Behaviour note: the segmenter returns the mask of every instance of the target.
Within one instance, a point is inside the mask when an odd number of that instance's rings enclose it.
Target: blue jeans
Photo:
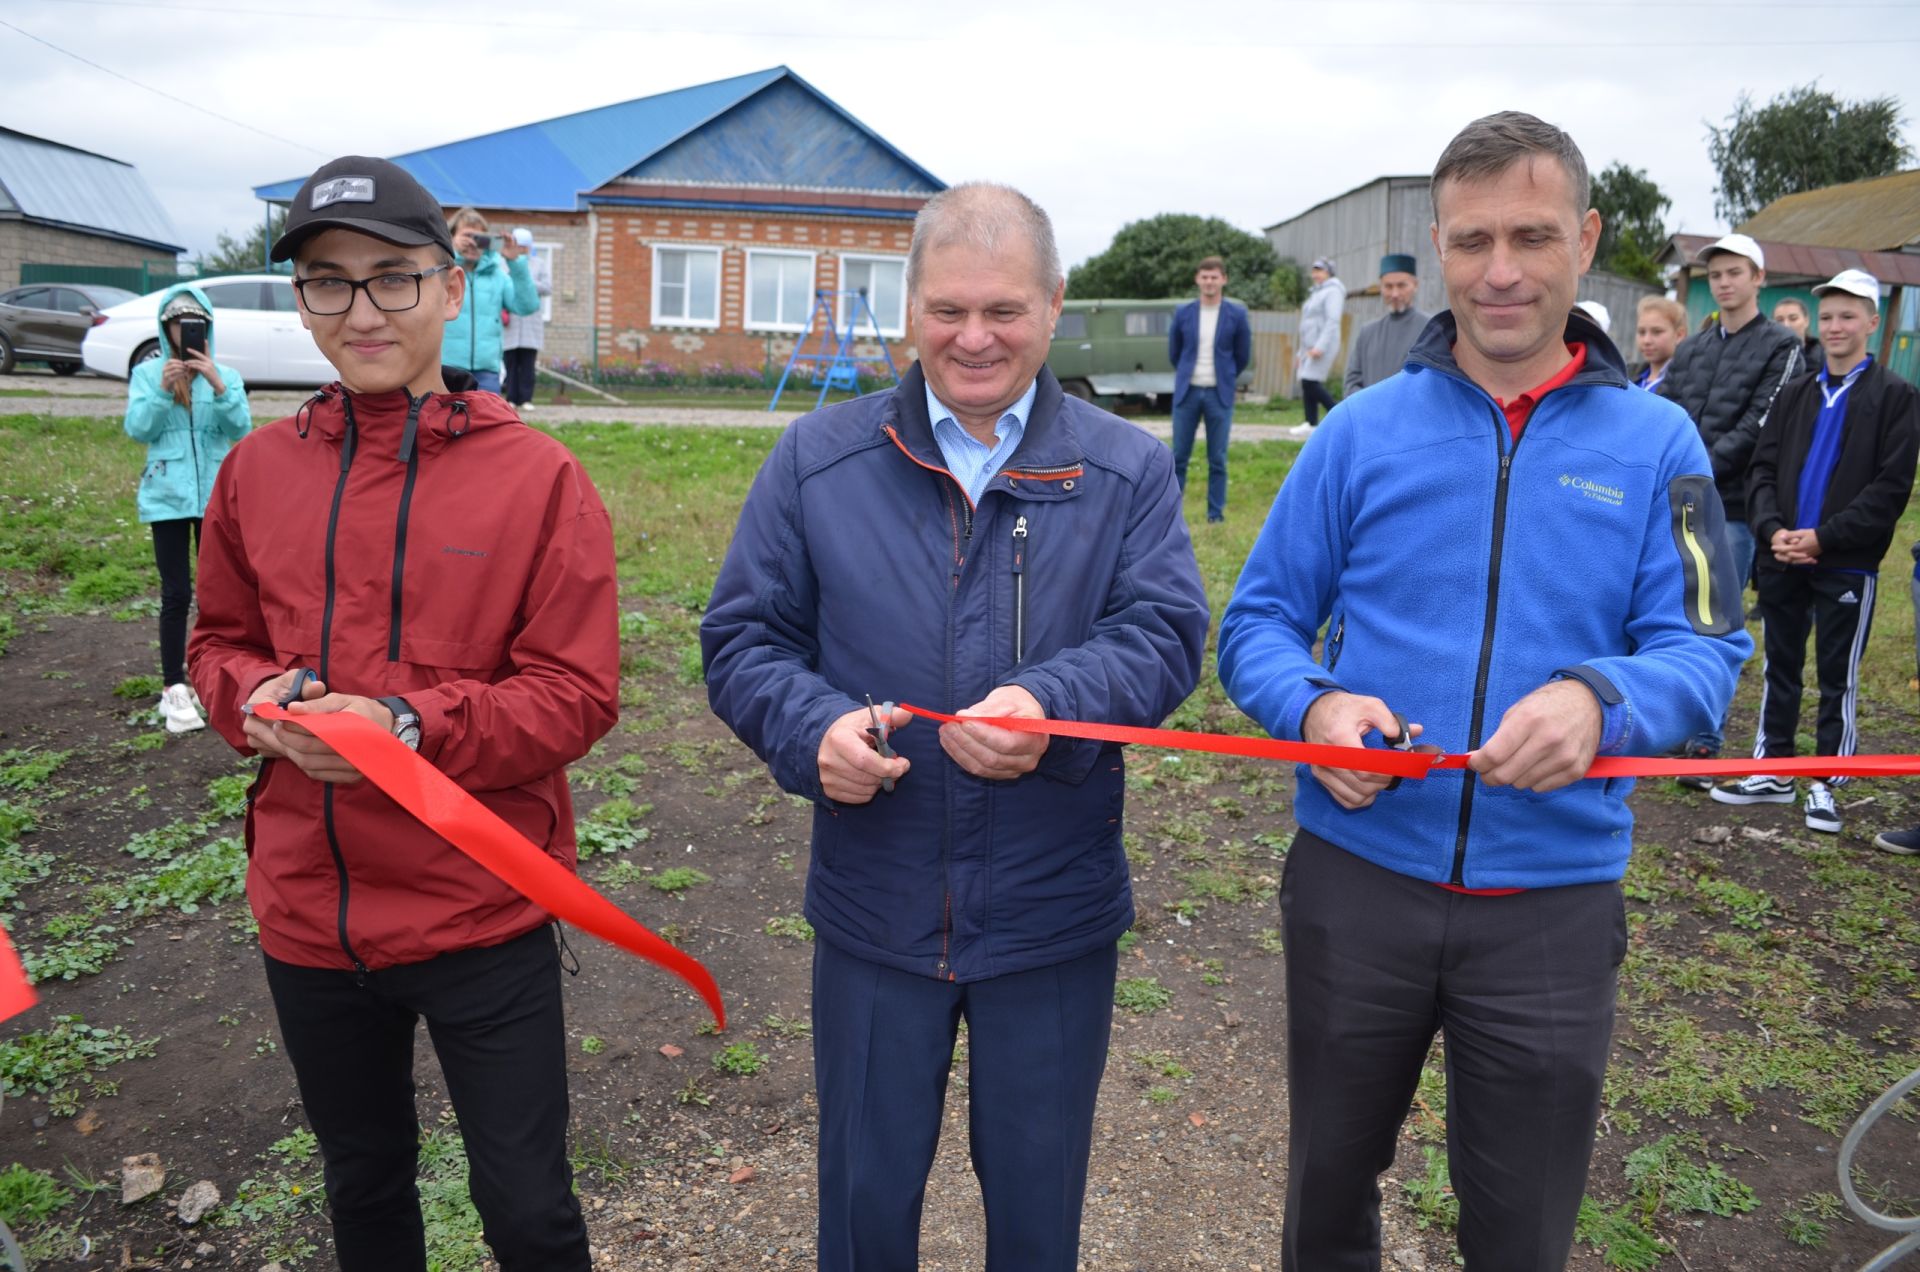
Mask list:
[[[1756,547],[1755,540],[1749,525],[1742,519],[1729,517],[1725,524],[1727,546],[1737,573],[1741,588],[1740,596],[1743,607],[1746,585],[1752,570]],[[1723,717],[1718,729],[1706,731],[1689,739],[1688,746],[1703,746],[1716,754],[1721,750],[1731,709],[1730,702],[1727,715]]]
[[[501,376],[496,370],[470,371],[474,377],[480,390],[498,394],[501,387]]]
[[[1206,423],[1206,443],[1208,470],[1207,515],[1209,522],[1223,519],[1227,490],[1227,454],[1232,415],[1231,399],[1223,401],[1217,389],[1191,389],[1173,408],[1172,446],[1176,479],[1183,492],[1198,425],[1203,415]]]

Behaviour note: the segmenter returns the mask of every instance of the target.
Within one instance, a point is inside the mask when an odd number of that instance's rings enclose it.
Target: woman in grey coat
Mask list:
[[[1334,276],[1334,266],[1325,257],[1314,260],[1310,270],[1313,286],[1303,306],[1300,320],[1298,370],[1308,427],[1317,425],[1322,407],[1331,410],[1334,402],[1324,383],[1340,350],[1345,295],[1344,284]]]

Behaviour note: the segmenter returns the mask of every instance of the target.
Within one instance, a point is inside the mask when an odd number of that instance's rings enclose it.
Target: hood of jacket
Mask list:
[[[155,319],[159,334],[159,339],[166,358],[178,357],[177,351],[173,349],[167,326],[160,316],[174,299],[182,295],[190,296],[207,314],[207,352],[210,359],[216,358],[214,309],[205,293],[196,284],[183,282],[167,288],[162,294],[155,312]]]
[[[317,390],[294,414],[296,430],[303,439],[315,434],[326,440],[338,442],[352,432],[354,446],[403,462],[410,458],[417,447],[423,454],[437,451],[474,431],[522,424],[514,409],[496,394],[475,391],[422,394],[416,397],[403,388],[375,394],[356,393],[337,381]],[[471,376],[460,377],[470,386]]]

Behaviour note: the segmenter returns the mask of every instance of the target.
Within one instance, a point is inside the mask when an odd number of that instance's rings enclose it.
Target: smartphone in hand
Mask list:
[[[183,317],[180,321],[180,348],[177,352],[180,359],[184,361],[194,352],[205,353],[207,348],[207,323],[205,319],[193,317]]]

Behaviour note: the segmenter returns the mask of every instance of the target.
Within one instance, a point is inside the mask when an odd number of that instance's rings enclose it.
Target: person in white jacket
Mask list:
[[[1332,262],[1324,257],[1313,261],[1310,271],[1313,286],[1302,308],[1299,337],[1298,372],[1308,428],[1316,427],[1322,407],[1330,411],[1335,403],[1325,385],[1341,346],[1345,293],[1344,284],[1336,277]]]

